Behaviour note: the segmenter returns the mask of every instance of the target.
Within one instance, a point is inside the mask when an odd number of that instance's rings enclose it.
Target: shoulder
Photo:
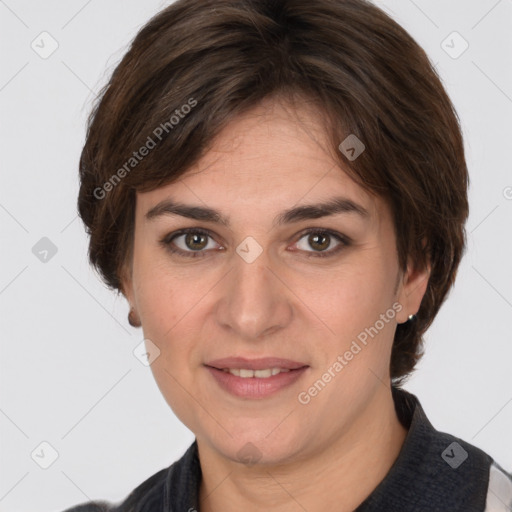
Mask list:
[[[509,504],[508,494],[512,481],[511,476],[496,463],[491,456],[478,447],[454,435],[435,429],[427,417],[417,397],[413,394],[397,388],[394,392],[396,411],[400,420],[409,431],[397,460],[381,487],[375,494],[375,503],[390,505],[390,507],[381,506],[379,510],[392,509],[391,505],[398,503],[404,504],[404,511],[414,503],[416,510],[482,512],[510,512],[510,508],[497,508],[497,504],[493,506],[493,500]]]
[[[93,501],[85,503],[71,507],[62,512],[110,512],[116,509],[112,507],[112,504],[104,501]]]
[[[79,504],[62,512],[151,512],[168,508],[170,504],[178,510],[193,510],[198,508],[197,501],[201,473],[196,439],[193,441],[183,456],[168,467],[159,471],[140,484],[123,501],[116,503],[110,503],[106,501],[91,501]]]
[[[512,474],[499,465],[490,454],[467,441],[445,432],[435,431],[432,441],[432,445],[438,456],[435,463],[431,466],[437,477],[431,479],[439,488],[435,491],[431,489],[432,494],[437,493],[443,497],[444,503],[450,503],[450,497],[454,498],[451,510],[459,510],[455,504],[463,505],[460,510],[489,512],[512,512]]]
[[[491,464],[489,471],[489,480],[485,512],[509,512],[512,508],[512,474],[503,469],[500,465],[493,461]]]
[[[134,489],[124,500],[114,503],[103,500],[99,501],[90,501],[79,504],[65,510],[62,512],[126,512],[135,510],[153,510],[153,508],[163,503],[166,477],[169,472],[170,468],[166,468],[159,471],[150,477]]]

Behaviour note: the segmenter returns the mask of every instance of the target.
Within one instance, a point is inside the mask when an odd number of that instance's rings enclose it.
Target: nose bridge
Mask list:
[[[275,269],[271,271],[272,265],[267,252],[258,244],[259,248],[255,245],[253,240],[246,240],[239,245],[233,259],[233,270],[226,276],[227,284],[224,289],[221,304],[217,311],[218,320],[223,326],[231,329],[238,338],[257,339],[263,335],[283,327],[288,323],[291,316],[291,306],[288,302],[286,292],[282,284],[274,275]]]

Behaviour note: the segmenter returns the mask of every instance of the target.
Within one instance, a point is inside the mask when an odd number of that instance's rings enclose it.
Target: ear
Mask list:
[[[401,275],[398,285],[396,297],[398,302],[402,305],[402,309],[396,316],[398,323],[403,323],[408,321],[409,315],[417,314],[426,290],[428,284],[431,268],[429,261],[423,269],[416,267],[410,258],[409,259],[406,272]]]
[[[127,300],[130,306],[134,306],[134,297],[133,288],[132,271],[130,263],[124,263],[119,272],[119,277],[121,284],[121,292]]]

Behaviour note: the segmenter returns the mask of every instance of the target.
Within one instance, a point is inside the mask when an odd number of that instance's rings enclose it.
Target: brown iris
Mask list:
[[[312,247],[320,251],[328,248],[330,244],[330,236],[325,234],[312,234],[308,237],[308,241]]]
[[[207,246],[208,241],[208,237],[206,235],[195,233],[187,233],[185,237],[185,242],[186,246],[193,250],[200,250]]]

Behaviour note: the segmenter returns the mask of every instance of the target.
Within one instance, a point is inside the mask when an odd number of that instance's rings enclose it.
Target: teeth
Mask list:
[[[252,377],[261,378],[267,378],[278,374],[282,372],[289,372],[289,369],[273,368],[268,369],[259,370],[243,369],[223,369],[223,371],[242,378],[254,378]]]

